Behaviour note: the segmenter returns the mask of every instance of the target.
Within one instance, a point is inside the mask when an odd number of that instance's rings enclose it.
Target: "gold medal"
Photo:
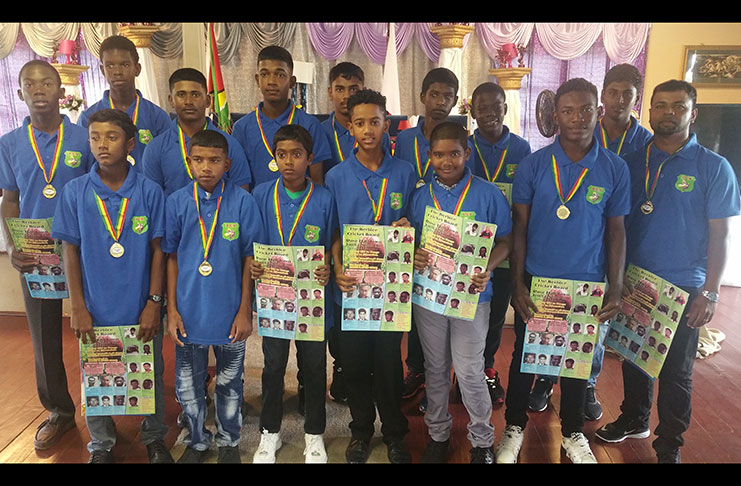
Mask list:
[[[208,261],[204,260],[200,265],[198,268],[199,273],[203,276],[208,276],[212,273],[213,269],[211,265]]]
[[[56,190],[51,184],[47,184],[42,191],[44,196],[48,199],[53,199],[56,195]]]
[[[272,172],[276,172],[279,170],[278,165],[275,159],[272,159],[269,164],[268,166],[269,168]]]
[[[562,220],[563,220],[567,219],[570,215],[570,211],[564,204],[560,205],[556,212],[557,217]]]
[[[653,212],[654,208],[654,206],[650,200],[646,200],[641,206],[641,211],[645,214],[647,215]]]
[[[427,183],[423,180],[425,179],[419,179],[417,183],[416,184],[416,188],[419,188],[425,185]]]
[[[116,242],[111,245],[109,252],[114,258],[119,258],[123,256],[124,252],[124,247],[118,242]]]

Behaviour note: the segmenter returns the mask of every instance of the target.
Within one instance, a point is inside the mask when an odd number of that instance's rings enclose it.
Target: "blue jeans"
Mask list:
[[[239,341],[234,343],[221,345],[213,345],[217,369],[214,399],[217,433],[215,440],[213,434],[204,427],[207,413],[205,380],[208,369],[208,353],[210,345],[192,344],[187,343],[182,347],[175,345],[175,368],[176,380],[175,385],[176,397],[184,412],[188,433],[183,441],[186,445],[198,451],[206,451],[214,440],[219,446],[235,446],[239,444],[242,424],[241,407],[243,396],[245,341]]]
[[[141,425],[141,431],[140,440],[144,445],[148,445],[158,440],[164,440],[168,428],[164,421],[165,414],[164,383],[163,375],[164,369],[164,361],[162,356],[163,330],[162,325],[152,341],[152,351],[154,360],[155,388],[155,414],[146,416]],[[116,434],[113,418],[109,416],[85,416],[86,422],[91,439],[87,446],[89,452],[107,450],[111,450],[116,442]]]

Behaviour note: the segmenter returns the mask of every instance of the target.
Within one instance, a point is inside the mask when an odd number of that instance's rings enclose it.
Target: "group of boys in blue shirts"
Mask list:
[[[253,282],[263,270],[253,259],[253,244],[323,246],[328,260],[315,274],[334,310],[325,314],[325,331],[334,362],[331,395],[349,404],[351,439],[344,454],[348,463],[367,462],[377,409],[390,463],[412,462],[404,438],[410,429],[400,404],[425,382],[424,411],[430,438],[421,462],[447,462],[453,420],[448,411],[452,368],[470,419],[471,463],[517,462],[536,376],[520,372],[525,324],[534,307],[528,296],[531,276],[609,282],[599,320],[605,324],[617,311],[625,262],[641,265],[711,303],[702,319],[712,317],[722,263],[707,260],[708,247],[721,248],[706,220],[722,220],[739,213],[738,186],[727,161],[698,145],[693,134],[677,153],[665,154],[630,113],[641,87],[631,66],[621,65],[608,72],[601,98],[607,111],[599,121],[597,88],[581,78],[564,83],[556,94],[556,121],[561,131],[555,142],[532,154],[528,142],[504,126],[505,92],[494,83],[484,83],[473,92],[472,114],[479,126],[470,137],[463,126],[446,120],[457,99],[458,81],[449,69],[435,68],[425,78],[420,98],[426,115],[416,127],[400,132],[392,152],[384,96],[365,88],[362,69],[342,62],[331,72],[329,93],[336,111],[322,124],[290,102],[293,63],[289,51],[272,45],[258,54],[256,79],[264,98],[255,111],[238,119],[230,136],[205,117],[210,100],[202,73],[182,68],[171,75],[169,100],[177,115],[173,121],[132,86],[139,69],[137,51],[125,37],[113,36],[101,45],[102,69],[112,88],[73,125],[55,103],[62,84],[49,64],[32,60],[18,76],[31,114],[20,128],[0,138],[0,186],[5,192],[3,217],[54,218],[52,236],[62,240],[72,305],[72,328],[83,341],[95,338],[94,326],[141,324],[138,338],[154,341],[156,412],[143,420],[141,437],[152,462],[173,462],[165,443],[162,350],[164,295],[167,299],[167,330],[175,345],[176,397],[183,410],[186,449],[179,462],[203,462],[213,442],[220,448],[218,462],[240,462],[245,341],[252,331]],[[342,295],[359,283],[342,271],[342,229],[347,223],[414,227],[419,236],[427,206],[498,226],[488,266],[472,278],[480,299],[473,321],[446,317],[414,305],[405,381],[400,332],[341,330]],[[32,308],[50,305],[24,295],[36,354],[39,394],[50,415],[37,431],[36,449],[50,448],[74,423],[74,408],[66,386],[61,362],[61,350],[53,351],[39,330],[61,327],[61,303],[44,311],[44,317]],[[327,390],[325,342],[296,341],[307,462],[328,462],[322,436],[326,425],[325,396]],[[261,439],[252,462],[273,463],[281,446],[282,395],[290,341],[263,336]],[[596,462],[582,429],[603,355],[596,352],[592,380],[561,379],[562,445],[572,462]],[[646,436],[653,384],[623,364],[626,393],[622,417],[596,434],[608,443]],[[510,298],[515,312],[515,344],[506,400],[506,427],[496,452],[491,417],[493,403],[504,401],[503,388],[493,367]],[[682,432],[689,426],[686,395],[670,410],[660,403],[659,439],[654,443],[659,459],[678,458]],[[112,462],[116,428],[111,417],[87,417],[91,462]],[[697,334],[687,331],[686,352],[667,364],[666,383],[691,381],[690,347]],[[206,428],[208,348],[216,354],[215,435]],[[630,92],[620,97],[618,116],[629,125],[615,132],[606,92],[615,83]],[[663,169],[654,197],[656,212],[638,214],[646,202],[644,173],[656,174],[658,163]],[[35,263],[11,248],[11,262],[22,272]],[[676,81],[658,92],[680,93],[695,102],[686,86]],[[415,252],[414,267],[422,272],[429,263],[424,250]],[[537,382],[547,399],[553,383],[543,376]],[[511,205],[495,183],[511,184]],[[686,314],[696,332],[699,309]],[[655,122],[671,128],[681,124],[671,118]],[[404,388],[410,377],[417,381],[411,393]],[[665,187],[672,177],[677,180],[674,192]],[[50,197],[41,189],[51,185],[56,193]],[[57,362],[40,363],[48,355]]]

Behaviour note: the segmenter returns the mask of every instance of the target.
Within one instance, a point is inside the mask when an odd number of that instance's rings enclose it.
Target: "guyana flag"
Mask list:
[[[209,44],[210,60],[208,82],[208,91],[211,96],[212,102],[212,111],[217,115],[219,128],[227,133],[231,134],[231,121],[220,65],[214,30],[214,24],[209,22]]]

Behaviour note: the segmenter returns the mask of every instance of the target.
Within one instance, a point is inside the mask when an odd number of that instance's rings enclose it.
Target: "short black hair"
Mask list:
[[[459,123],[449,121],[445,121],[436,126],[433,130],[430,136],[430,148],[436,141],[443,140],[453,140],[458,141],[464,150],[468,147],[468,134],[466,129]]]
[[[352,112],[355,106],[362,104],[376,104],[384,115],[384,119],[387,112],[386,107],[386,97],[379,92],[367,88],[357,92],[348,98],[347,105],[348,112],[352,115]]]
[[[610,83],[627,81],[633,85],[640,94],[643,84],[642,76],[639,70],[633,65],[625,63],[626,64],[619,64],[611,68],[606,75],[603,84],[603,89],[606,89]]]
[[[457,94],[459,87],[459,82],[457,76],[450,70],[446,68],[440,67],[439,68],[435,68],[428,72],[423,80],[421,92],[423,94],[427,92],[427,91],[433,83],[441,83],[453,88]]]
[[[169,89],[172,90],[177,82],[184,81],[191,81],[200,84],[207,93],[208,90],[207,81],[204,75],[196,69],[192,68],[182,68],[173,72],[169,78]]]
[[[349,80],[354,77],[359,79],[364,84],[364,71],[358,66],[350,62],[340,62],[331,69],[329,75],[330,86],[333,81],[339,77]]]
[[[475,106],[475,101],[478,96],[485,93],[499,94],[503,100],[506,100],[506,95],[504,89],[499,85],[495,83],[491,82],[484,82],[475,88],[471,97],[471,101]]]
[[[124,36],[120,35],[115,35],[107,38],[101,43],[99,50],[99,57],[102,62],[103,54],[106,51],[116,49],[126,51],[130,53],[135,63],[139,63],[139,56],[135,45],[131,40]]]
[[[198,132],[191,137],[189,145],[189,152],[193,147],[197,146],[222,149],[228,156],[229,150],[228,141],[224,135],[218,131],[214,130],[206,129]]]
[[[292,124],[288,125],[285,125],[279,128],[275,134],[272,147],[273,153],[276,152],[278,143],[282,141],[296,141],[302,144],[308,155],[312,154],[313,148],[313,139],[310,133],[304,127],[297,124]]]
[[[651,99],[651,103],[655,94],[659,92],[664,92],[683,91],[687,93],[692,103],[691,109],[694,109],[697,102],[697,90],[689,83],[682,80],[672,79],[659,84],[654,89]]]
[[[259,66],[260,61],[266,60],[279,61],[285,62],[289,67],[292,72],[293,70],[293,60],[292,56],[288,50],[282,47],[275,45],[264,47],[258,54],[257,63]]]
[[[560,85],[555,95],[554,104],[557,108],[560,98],[564,95],[573,92],[585,92],[593,94],[595,98],[595,103],[597,103],[599,99],[597,87],[587,80],[582,78],[572,78]]]
[[[107,108],[93,113],[88,119],[88,128],[94,123],[111,123],[116,125],[122,129],[125,135],[127,140],[136,137],[137,129],[129,115],[122,111],[115,109],[109,109]]]
[[[18,79],[18,83],[21,87],[21,81],[23,73],[27,68],[34,66],[44,67],[49,69],[53,74],[53,78],[57,80],[60,88],[62,84],[61,78],[58,71],[48,62],[40,59],[35,59],[25,63],[22,67],[19,72]]]

